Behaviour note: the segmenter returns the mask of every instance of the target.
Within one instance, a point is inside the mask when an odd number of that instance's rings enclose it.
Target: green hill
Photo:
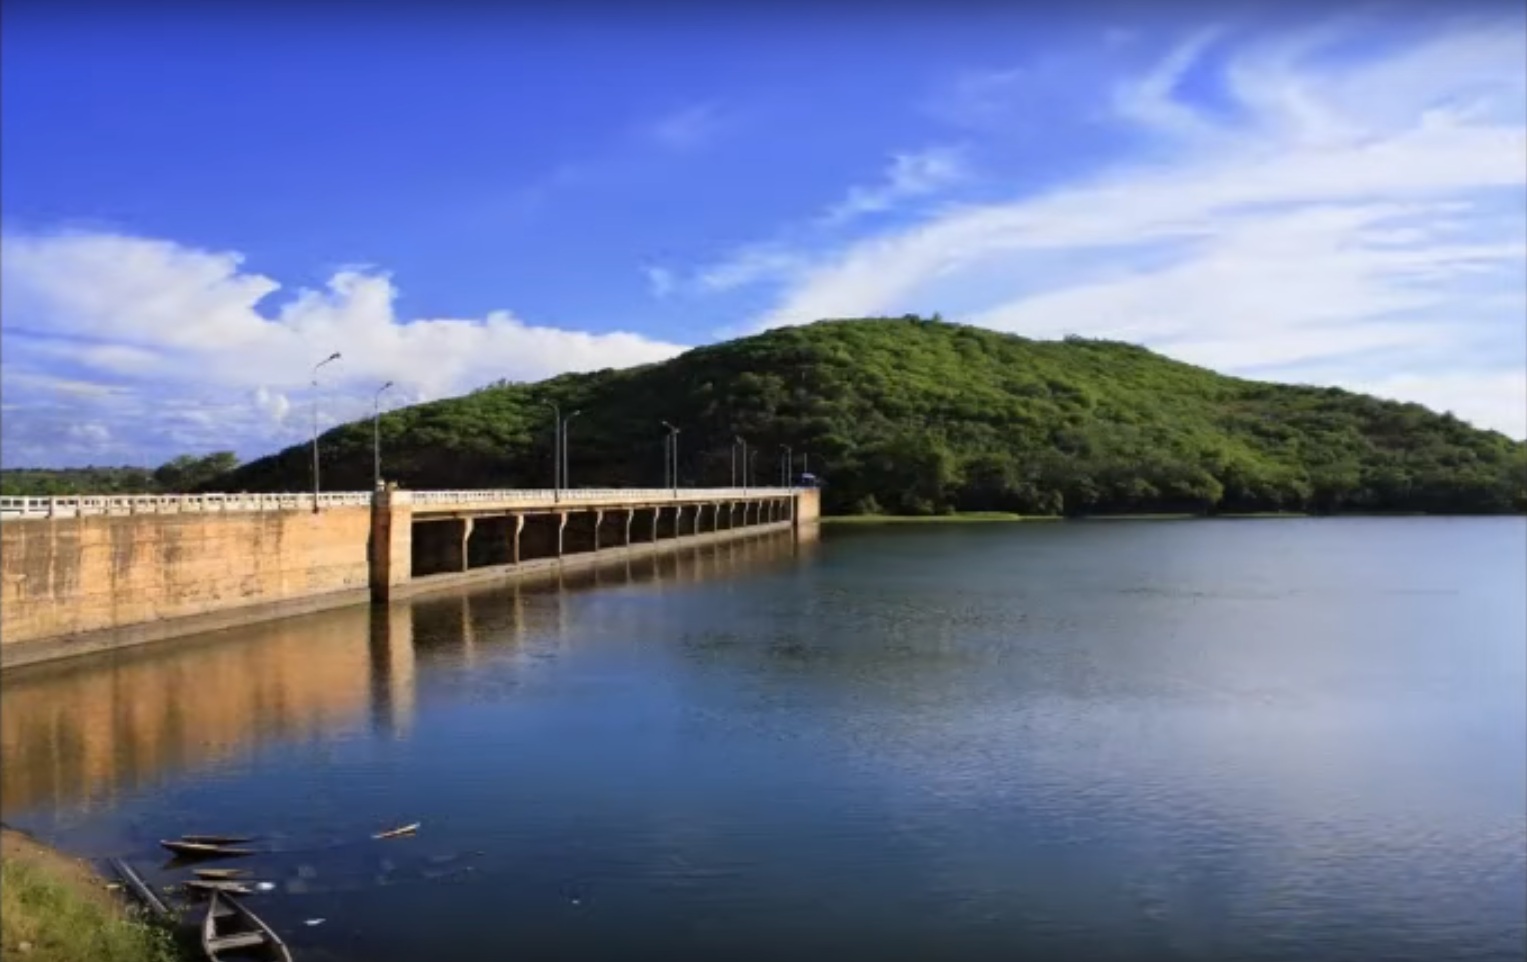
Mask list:
[[[824,506],[830,512],[1005,510],[1025,513],[1327,511],[1501,512],[1527,509],[1527,445],[1422,408],[1327,388],[1294,387],[1225,377],[1124,343],[1089,340],[1039,341],[913,317],[822,322],[695,349],[665,363],[556,378],[536,384],[496,384],[460,397],[397,410],[381,420],[385,476],[408,488],[547,487],[552,477],[551,401],[581,413],[569,429],[573,486],[657,486],[663,482],[663,418],[680,426],[680,482],[687,486],[722,486],[730,482],[732,437],[740,434],[756,452],[755,484],[778,483],[782,443],[825,481]],[[367,489],[372,481],[370,420],[334,428],[323,436],[324,489]],[[303,490],[310,482],[310,448],[300,445],[240,467],[207,486],[227,490]]]

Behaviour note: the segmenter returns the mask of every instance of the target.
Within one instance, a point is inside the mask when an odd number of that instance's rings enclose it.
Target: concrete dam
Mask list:
[[[3,593],[0,597],[0,666],[14,666],[369,601],[383,603],[417,593],[475,581],[534,577],[694,544],[789,531],[813,537],[819,516],[818,492],[812,488],[625,489],[411,491],[389,486],[369,493],[0,498],[0,562],[3,566]]]

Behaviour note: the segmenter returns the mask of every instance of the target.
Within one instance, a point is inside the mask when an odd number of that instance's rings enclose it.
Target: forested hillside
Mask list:
[[[191,492],[230,472],[239,462],[232,452],[220,452],[202,457],[183,455],[155,468],[122,466],[50,469],[45,468],[0,469],[0,495],[41,497],[48,496],[164,494]]]
[[[825,482],[824,505],[831,512],[1007,510],[1025,513],[1328,511],[1502,512],[1527,508],[1527,445],[1414,405],[1389,402],[1332,388],[1295,387],[1230,378],[1121,343],[1088,340],[1038,341],[935,321],[905,318],[821,322],[700,348],[662,364],[561,377],[535,384],[497,384],[467,395],[387,413],[381,425],[386,477],[410,488],[550,486],[552,477],[552,416],[547,401],[581,413],[570,423],[570,461],[573,486],[662,484],[664,418],[679,426],[682,485],[729,484],[733,436],[743,436],[754,453],[755,484],[775,483],[784,443]],[[371,423],[367,421],[332,429],[322,437],[325,489],[367,489],[372,482]],[[209,485],[232,490],[303,490],[310,482],[309,448],[298,446],[239,468]]]

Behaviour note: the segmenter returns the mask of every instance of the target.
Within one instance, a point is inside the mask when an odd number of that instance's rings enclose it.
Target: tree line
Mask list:
[[[24,468],[0,470],[0,493],[6,496],[55,497],[94,495],[176,494],[194,492],[227,475],[238,466],[239,460],[233,452],[223,451],[203,456],[181,455],[155,468],[128,466],[92,466],[60,469]]]
[[[497,382],[469,394],[387,413],[380,424],[386,478],[411,488],[548,487],[553,478],[553,404],[582,414],[568,429],[572,486],[659,486],[663,480],[663,420],[679,426],[679,482],[687,487],[728,485],[738,436],[750,446],[756,485],[778,479],[784,444],[821,479],[828,512],[921,514],[1000,509],[1028,514],[1090,514],[1120,512],[1503,512],[1527,510],[1527,445],[1444,413],[1331,388],[1284,385],[1228,377],[1119,342],[1077,338],[1039,341],[911,316],[819,322],[700,348],[659,364],[562,376],[534,384]],[[321,438],[325,488],[370,489],[372,426],[368,420],[333,428]],[[305,490],[311,483],[310,451],[300,444],[245,465],[210,483],[234,490]]]

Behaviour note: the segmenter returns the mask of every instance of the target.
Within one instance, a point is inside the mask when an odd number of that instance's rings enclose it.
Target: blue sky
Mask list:
[[[1088,3],[1045,14],[1018,4],[758,6],[708,13],[691,4],[549,7],[381,6],[362,18],[338,5],[128,7],[7,3],[0,46],[0,382],[4,465],[143,462],[231,447],[247,458],[303,439],[309,429],[311,364],[338,349],[318,392],[324,424],[368,414],[375,386],[394,379],[391,405],[459,393],[500,377],[525,378],[657,360],[699,343],[817,318],[919,312],[1040,338],[1076,334],[1124,338],[1228,373],[1343,386],[1423,403],[1521,438],[1527,434],[1527,28],[1519,4],[1283,5]]]

